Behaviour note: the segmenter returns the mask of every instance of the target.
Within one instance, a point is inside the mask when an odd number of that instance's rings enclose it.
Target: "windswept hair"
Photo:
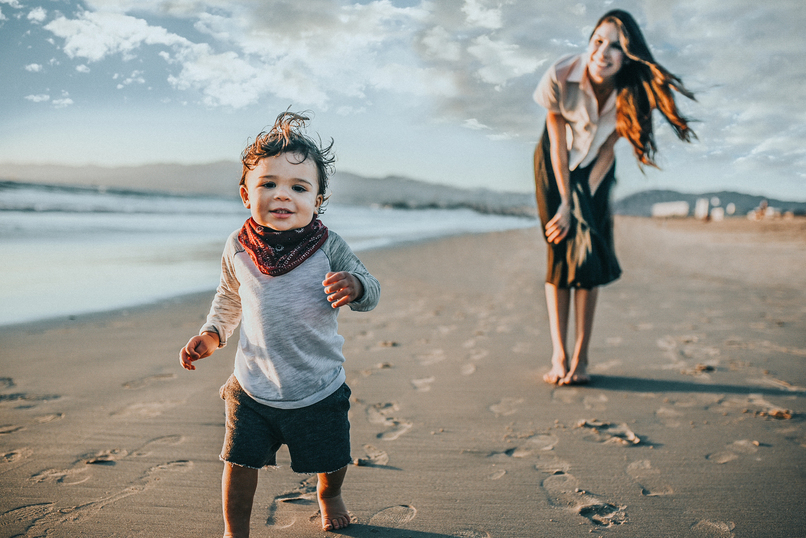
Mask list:
[[[318,182],[318,192],[326,201],[329,178],[332,174],[335,158],[332,153],[333,139],[327,147],[305,134],[306,127],[309,117],[293,112],[287,111],[278,115],[273,126],[268,132],[264,131],[257,136],[254,142],[248,145],[241,154],[241,159],[243,166],[240,186],[245,184],[247,174],[256,167],[260,160],[286,153],[297,155],[299,159],[295,164],[303,163],[306,159],[311,159],[317,168]],[[319,207],[319,213],[324,212],[325,204]]]
[[[680,78],[672,74],[656,62],[636,21],[627,11],[616,9],[608,12],[601,17],[594,28],[594,32],[603,22],[612,22],[617,28],[625,57],[623,65],[615,77],[617,96],[616,106],[617,112],[616,129],[619,135],[627,139],[633,147],[636,157],[642,165],[657,167],[654,158],[657,148],[653,130],[652,111],[658,109],[674,130],[679,139],[688,142],[697,136],[689,126],[690,119],[683,116],[678,109],[672,89],[695,101],[694,94],[685,88]]]

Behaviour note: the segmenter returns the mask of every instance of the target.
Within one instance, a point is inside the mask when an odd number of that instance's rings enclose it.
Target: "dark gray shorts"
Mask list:
[[[332,394],[323,400],[312,405],[297,409],[278,409],[261,404],[250,397],[242,388],[233,374],[220,390],[220,396],[225,400],[226,420],[225,440],[220,459],[239,466],[258,469],[276,465],[276,453],[282,444],[287,445],[291,458],[291,469],[298,473],[327,473],[337,471],[351,462],[348,413],[351,390],[345,383]]]

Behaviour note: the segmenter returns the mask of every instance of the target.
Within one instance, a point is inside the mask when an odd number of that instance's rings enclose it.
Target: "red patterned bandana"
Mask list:
[[[318,250],[324,243],[328,236],[328,229],[315,215],[311,222],[303,228],[285,231],[276,231],[270,228],[260,226],[250,217],[245,223],[239,233],[238,239],[262,273],[272,276],[278,276],[289,272],[301,264]]]

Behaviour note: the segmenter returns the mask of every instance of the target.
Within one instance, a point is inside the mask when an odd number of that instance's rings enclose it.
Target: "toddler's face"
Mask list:
[[[250,209],[252,217],[257,224],[278,231],[286,231],[304,227],[310,223],[323,201],[323,196],[318,194],[319,186],[317,168],[310,159],[300,162],[300,155],[284,153],[272,157],[261,159],[253,170],[246,173],[245,184],[240,187],[241,197],[246,208]]]

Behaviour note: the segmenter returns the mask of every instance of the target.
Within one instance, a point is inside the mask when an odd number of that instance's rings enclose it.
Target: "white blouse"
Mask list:
[[[586,167],[594,161],[602,145],[616,128],[616,91],[612,92],[599,115],[598,103],[587,75],[586,65],[582,55],[569,55],[561,58],[550,67],[540,81],[533,95],[535,101],[552,113],[560,113],[567,122],[566,130],[569,155],[569,169],[574,170],[579,166]]]

